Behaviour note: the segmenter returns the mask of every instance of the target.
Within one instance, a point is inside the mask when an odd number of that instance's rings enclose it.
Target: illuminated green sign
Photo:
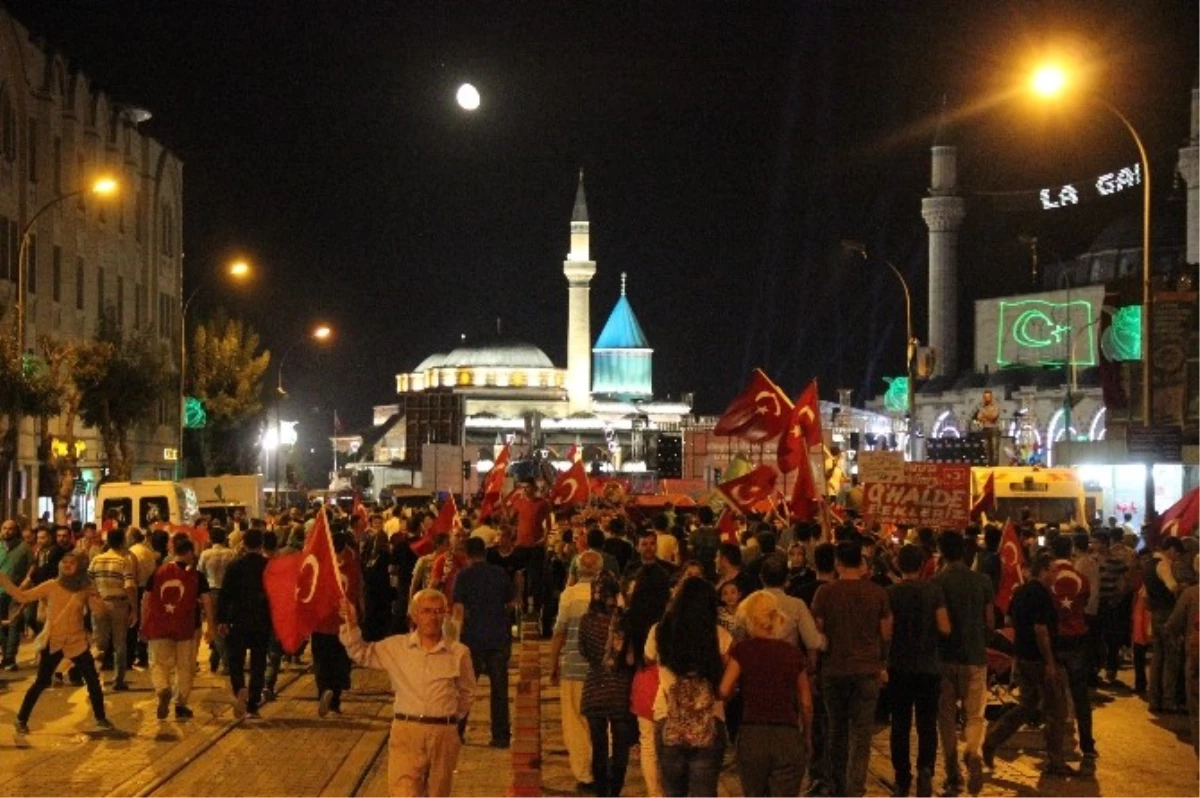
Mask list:
[[[1142,356],[1142,305],[1131,305],[1119,308],[1113,316],[1111,324],[1101,337],[1100,346],[1106,358],[1111,361],[1133,361],[1140,360]]]
[[[1092,330],[1095,320],[1092,304],[1085,300],[1058,302],[1033,299],[1013,300],[1002,300],[998,303],[997,318],[997,363],[1000,367],[1018,365],[1065,365],[1092,366],[1096,364],[1096,333]]]
[[[899,377],[883,377],[889,386],[884,396],[884,406],[887,411],[897,413],[905,412],[908,408],[908,377],[903,376]]]
[[[202,403],[197,397],[186,397],[184,415],[185,427],[191,429],[203,428],[206,424],[207,420],[207,415]]]

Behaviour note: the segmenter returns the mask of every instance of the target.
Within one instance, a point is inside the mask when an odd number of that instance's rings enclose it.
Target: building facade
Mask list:
[[[116,102],[61,53],[33,38],[21,24],[0,9],[0,304],[3,324],[14,330],[21,235],[27,231],[25,341],[27,350],[37,351],[42,337],[70,341],[92,338],[103,309],[110,308],[125,331],[152,329],[172,351],[178,353],[182,257],[182,163],[159,142],[139,132],[138,124],[149,117],[146,111]],[[134,433],[135,478],[170,478],[178,443],[178,402],[166,400],[151,425]],[[24,419],[20,430],[17,466],[7,484],[25,512],[39,514],[51,508],[46,480],[39,477],[41,430],[32,419]],[[77,513],[89,516],[88,495],[104,472],[104,451],[98,434],[77,424],[75,436],[82,439],[82,484],[77,482]],[[89,197],[87,189],[99,175],[114,178],[120,186],[114,197]],[[61,433],[61,419],[52,419],[49,432],[53,436]]]

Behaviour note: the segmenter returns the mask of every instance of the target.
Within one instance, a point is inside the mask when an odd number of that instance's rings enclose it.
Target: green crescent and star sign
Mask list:
[[[184,417],[185,428],[192,429],[197,429],[202,428],[206,425],[207,419],[207,414],[200,399],[191,396],[185,398]]]
[[[908,408],[908,376],[884,377],[889,386],[883,398],[885,409],[890,412],[897,413],[906,412]]]
[[[1084,299],[1061,302],[1030,299],[1011,301],[1003,300],[998,303],[997,324],[997,365],[1001,367],[1020,365],[1062,365],[1093,366],[1097,364],[1095,314],[1092,304]]]

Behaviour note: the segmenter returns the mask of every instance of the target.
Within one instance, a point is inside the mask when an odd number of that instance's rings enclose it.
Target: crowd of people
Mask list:
[[[715,795],[721,769],[734,762],[746,795],[863,795],[873,734],[889,722],[894,795],[931,795],[939,748],[945,765],[941,794],[978,793],[1004,741],[1028,722],[1042,724],[1048,778],[1075,775],[1072,723],[1084,769],[1099,755],[1091,727],[1097,690],[1131,689],[1146,696],[1151,713],[1190,712],[1195,743],[1199,656],[1196,541],[1167,538],[1153,549],[1113,519],[1089,529],[1020,528],[1022,584],[1002,598],[1001,529],[882,529],[854,520],[831,528],[774,517],[740,519],[737,534],[718,530],[710,507],[645,509],[605,500],[557,514],[532,481],[485,518],[475,506],[462,510],[448,531],[436,532],[437,507],[329,508],[331,538],[346,598],[339,612],[320,620],[309,638],[320,716],[339,712],[355,664],[387,670],[396,695],[388,767],[391,794],[448,794],[477,679],[490,681],[490,746],[511,745],[508,681],[512,644],[521,620],[535,620],[551,647],[570,769],[580,792],[619,796],[636,745],[646,795]],[[38,697],[56,681],[86,686],[98,727],[108,730],[104,695],[148,677],[161,720],[187,721],[193,676],[202,665],[228,676],[235,713],[253,718],[274,693],[282,663],[302,653],[284,650],[275,635],[263,575],[271,558],[302,551],[316,520],[311,508],[186,531],[5,522],[0,528],[0,672],[37,668],[14,725],[27,735]],[[988,699],[1000,696],[1004,711],[987,720]],[[1131,659],[1133,685],[1117,681]],[[200,663],[202,637],[210,653]]]

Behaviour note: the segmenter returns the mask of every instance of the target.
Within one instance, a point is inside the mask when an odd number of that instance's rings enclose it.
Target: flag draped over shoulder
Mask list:
[[[575,461],[569,470],[561,472],[557,477],[552,496],[552,504],[556,507],[569,507],[587,502],[590,494],[590,485],[582,461]]]
[[[344,594],[324,507],[318,511],[316,520],[301,552],[271,559],[264,573],[264,587],[267,594],[274,631],[285,652],[294,653],[319,624],[340,613],[340,605]]]
[[[714,428],[714,434],[739,437],[754,443],[761,443],[778,437],[785,430],[792,407],[787,395],[759,369],[755,369],[745,389],[727,408]]]
[[[1015,526],[1010,519],[1004,528],[998,553],[1001,565],[1001,573],[995,600],[996,604],[1003,612],[1007,612],[1015,589],[1024,582],[1022,568],[1024,564],[1024,558],[1023,549]]]

